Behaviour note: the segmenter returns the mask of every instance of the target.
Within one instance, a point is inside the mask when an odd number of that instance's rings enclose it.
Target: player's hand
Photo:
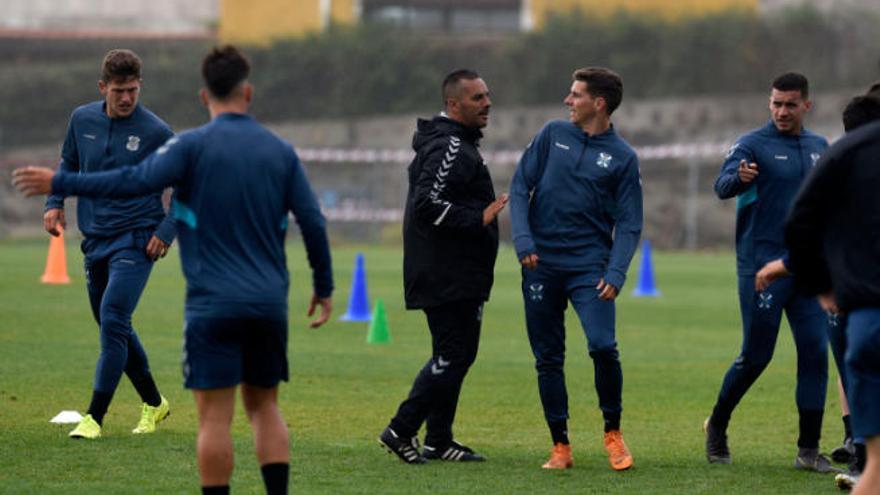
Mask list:
[[[317,328],[327,322],[330,316],[332,309],[332,297],[321,298],[314,294],[313,295],[309,305],[307,316],[311,317],[315,314],[315,310],[319,305],[321,309],[319,316],[309,324],[310,328]]]
[[[155,261],[166,256],[170,246],[159,238],[154,234],[151,238],[146,247],[146,252],[149,259]]]
[[[51,182],[55,174],[54,170],[44,167],[27,166],[13,170],[13,178],[12,182],[18,191],[27,196],[43,195],[51,193]]]
[[[755,279],[755,290],[758,292],[763,292],[776,280],[781,277],[790,275],[790,273],[785,266],[781,259],[777,259],[766,264],[757,272]]]
[[[753,162],[749,163],[744,159],[740,161],[737,173],[740,181],[745,184],[751,183],[755,179],[759,173],[757,163]]]
[[[539,259],[537,254],[529,254],[523,257],[520,261],[521,265],[529,270],[533,270],[537,268]]]
[[[59,225],[62,229],[66,229],[66,222],[64,210],[61,208],[53,208],[48,210],[43,214],[44,229],[51,235],[56,237],[60,235],[61,231],[58,228]]]
[[[823,310],[830,313],[837,314],[841,313],[837,305],[836,300],[832,292],[829,292],[818,295],[818,299],[819,303]]]
[[[488,226],[504,208],[508,201],[509,197],[508,193],[504,193],[486,207],[483,213],[483,225]]]
[[[618,293],[618,289],[612,285],[608,283],[602,277],[596,287],[600,292],[597,298],[604,301],[607,300],[613,300],[617,297]]]

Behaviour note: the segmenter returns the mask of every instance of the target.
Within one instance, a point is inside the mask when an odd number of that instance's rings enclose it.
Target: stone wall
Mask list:
[[[672,148],[664,145],[704,143],[709,151],[683,146],[676,156],[660,153],[642,153],[641,167],[645,200],[645,237],[661,248],[711,248],[732,246],[735,209],[734,201],[719,201],[712,188],[725,148],[741,133],[764,124],[768,118],[766,94],[730,97],[702,97],[625,102],[613,117],[620,133],[639,150]],[[328,214],[333,235],[337,240],[371,242],[399,242],[399,221],[406,194],[408,153],[386,154],[393,159],[341,161],[306,151],[321,149],[350,150],[409,150],[416,115],[356,119],[345,121],[318,121],[269,125],[275,132],[294,143],[304,156],[316,157],[303,160],[317,195]],[[534,108],[510,108],[497,101],[482,146],[499,193],[506,191],[515,167],[516,156],[547,120],[567,117],[563,105]],[[28,163],[55,164],[59,146],[55,145],[0,154],[0,188],[0,235],[39,234],[42,200],[21,198],[12,194],[8,179],[12,166]],[[840,112],[850,96],[859,92],[855,90],[836,93],[821,93],[814,96],[814,106],[807,123],[811,129],[831,139],[841,135]],[[509,239],[509,219],[505,212],[502,216],[503,239]]]

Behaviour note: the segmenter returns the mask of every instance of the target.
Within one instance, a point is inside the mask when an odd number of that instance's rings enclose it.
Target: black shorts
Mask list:
[[[189,389],[215,389],[235,386],[243,382],[252,385],[270,388],[288,379],[287,343],[288,331],[286,320],[270,320],[250,318],[201,318],[195,317],[186,322],[184,333],[183,373],[185,387]]]

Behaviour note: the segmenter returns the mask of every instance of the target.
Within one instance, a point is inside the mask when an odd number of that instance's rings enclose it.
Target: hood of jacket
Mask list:
[[[484,136],[479,129],[467,127],[458,122],[443,115],[437,115],[430,120],[422,119],[417,119],[417,129],[413,136],[412,143],[412,148],[418,152],[420,148],[433,141],[449,135],[454,135],[464,140],[472,143],[478,146],[478,141]]]

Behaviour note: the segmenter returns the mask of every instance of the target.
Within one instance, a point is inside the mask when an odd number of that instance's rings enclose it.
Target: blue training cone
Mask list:
[[[656,297],[660,295],[660,291],[655,286],[650,244],[648,240],[644,240],[642,244],[641,253],[642,254],[638,277],[637,285],[631,295],[638,297]]]
[[[346,312],[339,320],[344,321],[365,322],[371,320],[371,313],[368,299],[367,290],[365,266],[363,253],[357,253],[356,258],[348,307]]]

